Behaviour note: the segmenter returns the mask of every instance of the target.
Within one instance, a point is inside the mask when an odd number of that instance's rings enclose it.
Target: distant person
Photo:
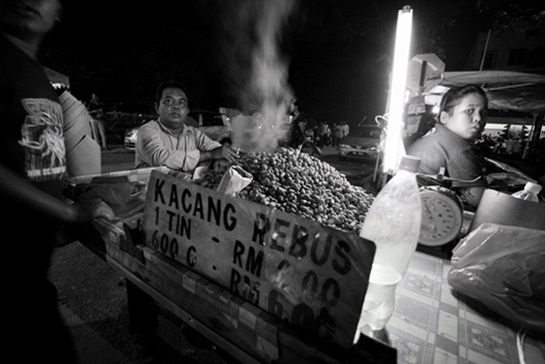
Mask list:
[[[57,289],[48,279],[51,257],[57,242],[57,234],[62,225],[67,227],[89,222],[98,217],[111,221],[114,217],[112,209],[101,200],[89,200],[68,204],[61,199],[66,169],[66,161],[63,131],[63,111],[57,93],[53,88],[37,56],[43,40],[59,19],[62,10],[60,0],[42,0],[24,1],[0,0],[0,118],[2,125],[0,136],[0,197],[6,210],[0,221],[0,228],[4,235],[2,271],[3,306],[2,330],[5,334],[2,339],[2,353],[4,360],[25,363],[79,363],[76,350],[58,307]]]
[[[480,158],[473,149],[471,143],[480,136],[486,124],[488,101],[486,94],[479,86],[468,85],[461,87],[455,87],[448,90],[442,98],[437,122],[431,130],[408,147],[407,153],[421,158],[419,172],[423,174],[436,175],[444,166],[446,176],[456,179],[452,183],[452,189],[458,193],[466,203],[473,207],[477,206],[486,186],[486,181],[483,177]]]
[[[291,120],[288,132],[288,146],[300,152],[304,149],[305,146],[310,146],[312,149],[312,154],[316,153],[320,155],[322,154],[321,150],[314,145],[313,134],[313,129],[315,121],[312,119],[307,119],[305,115],[300,111],[297,99],[293,97],[288,108],[288,114]]]
[[[320,155],[324,154],[320,148],[317,144],[316,129],[317,131],[318,124],[316,120],[312,118],[306,119],[305,142],[305,146],[311,147],[311,151],[310,156],[315,154]]]
[[[189,112],[189,98],[184,85],[178,81],[172,80],[160,84],[156,91],[155,109],[158,114],[158,119],[150,121],[140,127],[135,152],[135,168],[142,168],[160,166],[165,166],[171,169],[186,172],[193,172],[200,163],[209,162],[216,160],[225,160],[229,162],[235,161],[238,157],[237,153],[228,146],[223,146],[218,142],[211,139],[199,129],[186,125],[187,116]]]
[[[87,106],[88,112],[92,115],[94,111],[99,110],[105,111],[104,110],[104,105],[100,98],[96,93],[92,93],[91,98]]]
[[[349,126],[346,121],[343,121],[341,124],[342,134],[342,138],[343,140],[347,138],[350,132],[350,130]]]
[[[323,146],[327,145],[327,141],[329,134],[329,127],[326,121],[320,121],[317,127],[316,128],[316,145],[320,148],[325,147]]]
[[[328,146],[332,146],[333,144],[333,135],[331,126],[327,122],[327,127],[326,144]]]
[[[338,124],[334,124],[333,135],[334,135],[335,145],[333,145],[337,148],[339,147],[343,139],[344,133],[342,122]]]
[[[306,122],[304,114],[301,111],[300,112],[296,97],[290,103],[288,110],[288,114],[290,118],[290,124],[288,132],[288,146],[297,150],[301,150],[305,142],[305,138]]]
[[[93,114],[92,119],[93,134],[97,142],[101,145],[101,149],[105,150],[108,149],[107,144],[106,134],[104,122],[105,113],[104,113],[103,109],[97,109]]]
[[[105,114],[105,110],[104,105],[100,98],[97,94],[93,93],[90,101],[87,106],[87,110],[92,118],[92,131],[94,139],[100,144],[102,149],[106,151],[107,147],[106,134],[104,122]]]
[[[335,148],[337,147],[337,136],[336,138],[337,123],[333,122],[331,128],[330,127],[331,135],[331,146]]]

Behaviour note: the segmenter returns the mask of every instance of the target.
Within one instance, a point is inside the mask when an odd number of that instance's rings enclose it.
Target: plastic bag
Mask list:
[[[221,181],[217,188],[217,191],[229,195],[234,196],[252,182],[253,178],[252,174],[251,174],[239,166],[235,165],[230,167],[224,174]]]
[[[484,223],[463,239],[453,251],[452,265],[448,275],[448,283],[456,291],[479,301],[494,311],[520,325],[541,331],[545,331],[545,231],[487,223]]]

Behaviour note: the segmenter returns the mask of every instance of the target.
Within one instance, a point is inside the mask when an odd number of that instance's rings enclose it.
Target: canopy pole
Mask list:
[[[484,64],[485,59],[491,33],[491,32],[490,28],[488,31],[486,40],[483,52],[481,59],[480,68],[479,66],[479,71],[482,71]]]
[[[532,125],[532,129],[528,139],[527,144],[523,153],[522,159],[527,160],[533,157],[535,152],[537,149],[539,144],[540,136],[544,121],[544,113],[535,113],[534,116],[534,120]]]

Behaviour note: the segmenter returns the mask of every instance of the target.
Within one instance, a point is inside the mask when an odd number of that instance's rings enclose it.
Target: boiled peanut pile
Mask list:
[[[294,150],[287,148],[280,148],[275,152],[260,152],[250,153],[240,158],[236,163],[245,170],[253,175],[253,182],[238,193],[237,197],[245,199],[314,220],[323,225],[345,231],[359,233],[367,212],[375,197],[358,186],[351,185],[344,175],[327,163],[305,153],[297,154]],[[202,179],[194,182],[202,186],[216,189],[229,165],[206,171]]]

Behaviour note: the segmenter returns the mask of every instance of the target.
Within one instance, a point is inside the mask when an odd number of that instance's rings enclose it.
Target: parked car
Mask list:
[[[220,108],[219,111],[203,110],[199,109],[191,110],[188,116],[187,124],[199,128],[209,137],[225,145],[231,145],[231,137],[229,123],[230,115],[233,109]],[[136,144],[139,129],[143,123],[125,131],[124,141],[125,148],[130,151],[134,151]]]
[[[126,130],[125,132],[124,141],[124,145],[127,150],[131,151],[135,151],[135,149],[137,138],[137,134],[139,129],[142,124],[139,125]]]
[[[353,133],[352,136],[346,137],[339,145],[338,149],[339,159],[345,159],[349,157],[370,158],[376,158],[378,154],[378,148],[380,141],[380,129],[378,126],[368,125],[359,126]]]
[[[192,110],[189,115],[195,119],[199,128],[210,138],[219,142],[223,145],[230,145],[232,141],[229,123],[230,118],[227,114],[219,111],[199,110]]]

